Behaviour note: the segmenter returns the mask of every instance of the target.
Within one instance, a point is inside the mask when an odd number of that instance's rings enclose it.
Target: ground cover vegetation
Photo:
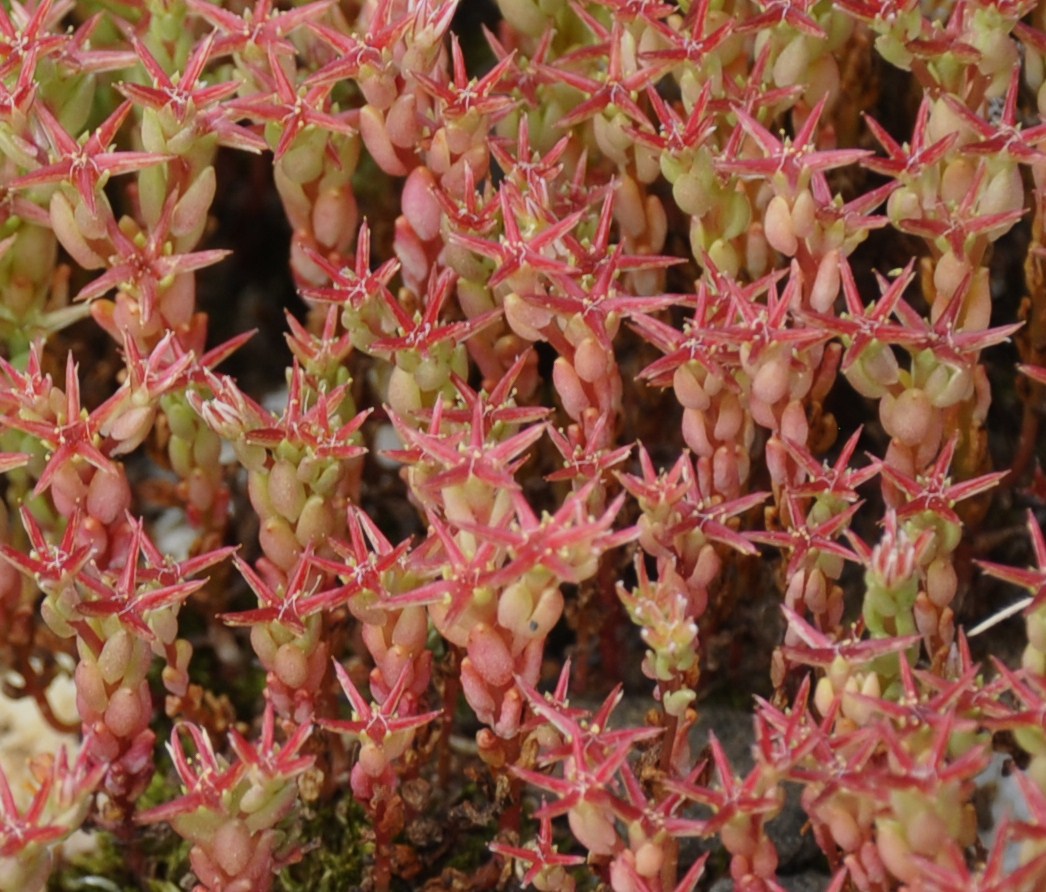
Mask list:
[[[1033,890],[1046,886],[1046,437],[1046,6],[1036,2],[812,0],[222,0],[2,0],[0,27],[0,664],[5,695],[33,703],[70,745],[0,769],[0,890],[514,889],[685,892],[728,877],[739,890],[780,890],[787,881],[773,831],[791,796],[802,810],[826,889]],[[696,728],[706,703],[727,701],[752,716],[752,764],[736,765],[717,735]],[[1014,783],[1014,811],[989,829],[977,813],[987,769],[1000,762]],[[56,709],[54,690],[73,687],[75,716]]]

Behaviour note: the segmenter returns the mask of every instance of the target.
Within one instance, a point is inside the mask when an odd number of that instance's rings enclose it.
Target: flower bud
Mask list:
[[[553,368],[553,380],[556,390],[560,397],[564,409],[570,418],[576,421],[580,420],[583,411],[588,407],[590,403],[581,380],[574,367],[565,357],[558,357],[555,362]]]
[[[73,207],[69,200],[61,190],[57,190],[52,194],[49,209],[50,222],[55,235],[65,249],[81,267],[87,270],[99,269],[106,266],[106,261],[88,243],[75,217]]]
[[[905,390],[897,397],[887,394],[880,403],[880,417],[887,432],[905,446],[914,447],[926,439],[934,424],[936,411],[926,393],[920,388],[912,387]]]
[[[609,365],[613,360],[594,337],[585,337],[576,349],[574,359],[574,367],[579,377],[584,381],[591,383],[596,382],[606,377],[611,371]]]
[[[105,682],[110,685],[117,683],[127,672],[134,650],[134,642],[130,633],[126,629],[121,629],[107,637],[97,660],[97,666]]]
[[[775,195],[768,204],[764,214],[764,232],[767,240],[772,247],[780,253],[789,257],[794,256],[798,248],[798,240],[793,227],[791,211],[785,198],[779,195]]]
[[[212,165],[203,169],[176,203],[171,217],[170,230],[172,235],[182,238],[188,243],[196,244],[202,234],[208,218],[208,212],[213,202],[216,191],[216,174]]]
[[[267,557],[278,567],[288,573],[292,569],[297,559],[301,545],[287,521],[278,516],[272,516],[265,520],[259,531],[259,539],[262,549]]]
[[[546,340],[541,330],[548,326],[552,320],[552,313],[530,303],[514,292],[507,295],[504,300],[504,311],[506,321],[515,333],[526,341],[535,342]]]
[[[96,469],[88,485],[86,501],[87,513],[105,525],[110,525],[130,507],[131,499],[130,489],[125,475],[120,467],[113,466],[102,469]]]
[[[574,837],[594,855],[611,855],[618,840],[610,812],[601,809],[591,802],[583,800],[568,811],[568,822]]]
[[[549,24],[549,18],[534,0],[503,0],[498,5],[500,10],[506,21],[513,29],[529,37],[538,38],[545,32]]]
[[[693,167],[684,172],[675,179],[672,189],[673,197],[677,205],[683,212],[692,217],[702,217],[711,207],[716,195],[713,182],[711,176],[702,176],[704,168]]]
[[[323,189],[316,199],[312,209],[311,221],[314,237],[322,247],[340,252],[346,249],[356,231],[359,213],[355,196],[350,185],[346,184],[336,187]]]
[[[308,675],[308,662],[305,654],[297,644],[289,642],[282,645],[277,649],[273,665],[273,670],[278,679],[289,688],[294,689],[301,688],[305,682]]]
[[[437,186],[431,171],[420,165],[409,174],[403,188],[401,199],[401,206],[406,217],[414,231],[422,241],[431,241],[439,236],[442,211],[435,197]]]
[[[326,133],[321,129],[305,128],[299,132],[290,148],[275,162],[275,166],[290,183],[301,185],[313,182],[320,177],[324,169],[326,153]]]
[[[267,491],[268,498],[272,508],[292,523],[296,522],[304,506],[307,496],[304,486],[298,478],[296,467],[286,460],[277,459],[268,474]]]
[[[684,716],[687,710],[696,698],[696,693],[689,689],[684,688],[676,691],[673,691],[665,695],[663,702],[665,714],[673,717],[680,718]]]
[[[236,877],[244,871],[250,861],[253,850],[253,839],[244,822],[236,818],[232,818],[219,825],[213,838],[213,844],[209,847],[218,866],[230,877]]]
[[[468,655],[475,669],[487,684],[496,687],[502,687],[511,681],[514,668],[512,657],[504,640],[496,629],[481,622],[469,634],[467,647]]]
[[[114,691],[105,710],[104,721],[107,728],[118,738],[129,738],[147,726],[151,718],[149,707],[151,703],[147,683],[143,681],[138,690],[121,686]],[[144,699],[141,691],[144,684]]]
[[[1046,610],[1040,608],[1035,610],[1026,617],[1026,632],[1029,644],[1033,648],[1038,651],[1046,653]]]
[[[811,290],[809,301],[811,307],[815,312],[828,313],[831,309],[839,293],[841,279],[840,262],[840,256],[838,250],[831,250],[821,259]]]
[[[336,523],[333,505],[322,497],[318,495],[313,495],[307,499],[299,517],[295,530],[295,534],[299,543],[303,546],[311,544],[318,545],[326,542],[328,538],[336,532]]]
[[[76,669],[74,675],[76,686],[76,707],[81,719],[85,722],[93,721],[103,714],[109,702],[109,698],[102,673],[96,662],[82,658]]]
[[[407,166],[401,161],[396,148],[391,141],[387,132],[385,120],[381,112],[369,103],[360,110],[359,121],[360,133],[366,147],[372,158],[384,172],[392,176],[405,176],[408,172]]]
[[[814,234],[816,223],[816,205],[813,197],[808,189],[804,189],[796,197],[791,208],[792,225],[795,235],[801,239],[808,239]]]

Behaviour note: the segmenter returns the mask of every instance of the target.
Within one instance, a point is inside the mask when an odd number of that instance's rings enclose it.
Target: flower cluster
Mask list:
[[[343,886],[577,889],[600,883],[618,892],[686,892],[728,874],[738,890],[777,890],[791,865],[776,828],[798,808],[821,855],[818,880],[833,890],[1041,889],[1046,882],[1046,482],[1040,433],[1046,398],[1046,13],[1032,0],[358,0],[140,0],[9,0],[0,13],[0,684],[82,739],[79,754],[39,753],[23,790],[0,769],[0,889],[42,889],[64,862],[59,844],[80,827],[130,846],[133,868],[205,891],[319,887],[336,870]],[[749,756],[701,723],[706,696],[738,687],[752,732]],[[977,819],[989,769],[1005,758],[1019,806],[990,833]],[[63,725],[46,694],[62,674],[75,686],[78,724]],[[977,637],[991,628],[992,643],[1019,635],[1023,656],[980,664]],[[336,828],[350,825],[358,847],[334,867]]]

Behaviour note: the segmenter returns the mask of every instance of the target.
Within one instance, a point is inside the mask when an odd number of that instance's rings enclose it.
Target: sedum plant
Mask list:
[[[1041,889],[1046,882],[1046,497],[1040,429],[1046,404],[1046,6],[1033,0],[918,2],[779,0],[0,0],[0,674],[5,694],[37,702],[43,720],[80,735],[79,754],[39,753],[22,785],[0,766],[0,889],[131,888],[221,890],[451,888],[687,892],[725,880],[744,892],[787,889],[791,870],[777,828],[798,808],[813,844],[816,881],[833,890]],[[726,686],[752,730],[747,760],[702,721]],[[990,832],[977,813],[1000,761],[1013,779],[1009,814]],[[75,685],[78,725],[63,725],[46,698],[51,682],[69,673]],[[95,852],[74,857],[62,844],[82,828]]]

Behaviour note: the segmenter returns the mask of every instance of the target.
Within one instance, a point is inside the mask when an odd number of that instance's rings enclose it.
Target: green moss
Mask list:
[[[92,851],[69,862],[53,875],[47,887],[50,892],[99,892],[182,892],[181,880],[190,870],[188,856],[189,844],[177,836],[166,825],[137,833],[135,844],[135,858],[130,858],[126,845],[117,840],[113,834],[103,831],[94,834],[95,847]],[[139,861],[145,867],[144,871],[133,866]]]
[[[365,866],[370,857],[372,846],[365,833],[368,826],[364,811],[357,803],[344,796],[339,801],[317,811],[306,810],[300,825],[299,836],[309,847],[301,862],[286,869],[277,879],[275,886],[279,892],[336,892],[359,887],[365,875]]]
[[[108,831],[99,830],[91,834],[95,844],[90,851],[61,865],[48,884],[48,892],[84,892],[89,889],[109,892],[181,892],[180,882],[190,870],[188,856],[190,845],[165,824],[135,829],[132,847]],[[158,746],[155,755],[157,768],[149,786],[138,802],[139,812],[175,798],[182,792],[171,779],[170,761],[165,749]]]

